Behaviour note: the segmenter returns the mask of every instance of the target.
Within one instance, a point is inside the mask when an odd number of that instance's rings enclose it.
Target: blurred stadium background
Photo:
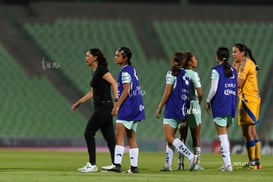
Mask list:
[[[131,48],[133,53],[132,63],[137,69],[144,96],[147,120],[139,125],[138,132],[138,140],[141,150],[152,151],[163,150],[165,145],[162,126],[162,121],[155,118],[156,109],[164,90],[166,72],[170,66],[170,56],[177,50],[194,52],[199,62],[198,71],[200,75],[204,93],[203,108],[210,84],[210,69],[215,63],[215,51],[218,46],[226,46],[232,48],[233,43],[242,42],[251,48],[260,68],[259,75],[259,85],[262,98],[261,122],[258,126],[258,131],[263,142],[263,152],[272,154],[273,128],[273,96],[272,92],[273,82],[271,75],[273,67],[273,0],[157,0],[114,1],[106,0],[43,1],[39,0],[0,0],[0,73],[1,77],[0,106],[0,147],[85,147],[83,134],[86,123],[93,110],[91,101],[81,106],[78,112],[70,112],[71,104],[89,90],[89,81],[91,77],[91,71],[85,64],[84,59],[87,48],[96,47],[102,49],[108,59],[110,72],[116,77],[120,68],[113,63],[114,53],[119,46],[127,46]],[[204,152],[211,152],[217,149],[217,136],[211,118],[203,110],[202,119],[202,146]],[[235,124],[229,132],[234,152],[243,152],[243,141],[240,128]],[[102,147],[106,145],[99,131],[97,137],[97,145]]]

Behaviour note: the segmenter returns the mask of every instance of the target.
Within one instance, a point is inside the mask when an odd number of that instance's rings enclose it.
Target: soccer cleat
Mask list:
[[[179,163],[177,169],[178,170],[184,170],[184,163]]]
[[[204,170],[204,169],[198,162],[193,169],[195,171],[197,171]]]
[[[262,169],[262,164],[257,164],[256,167],[258,169]]]
[[[131,165],[130,169],[127,170],[126,173],[139,173],[139,171],[138,167],[132,167]]]
[[[257,170],[256,161],[254,160],[251,161],[246,163],[244,167],[242,168],[247,169]]]
[[[104,170],[108,170],[113,168],[114,167],[116,166],[113,164],[112,164],[108,166],[102,166],[101,169]]]
[[[88,172],[94,172],[98,171],[98,169],[96,165],[91,165],[91,163],[90,162],[86,162],[88,163],[83,167],[78,169],[79,172],[87,173]]]
[[[164,166],[159,170],[163,172],[172,171],[172,170],[171,166],[168,166],[166,165]]]
[[[259,159],[256,159],[256,168],[258,169],[262,169],[262,165]]]
[[[199,156],[195,155],[194,156],[189,162],[189,171],[192,171],[198,162],[198,157]]]
[[[226,165],[228,166],[224,165],[220,167],[219,170],[219,171],[224,172],[232,172],[233,170],[232,166],[230,165]]]
[[[112,172],[121,173],[122,171],[122,167],[121,166],[117,166],[113,164],[109,166],[103,166],[102,169],[103,172]]]

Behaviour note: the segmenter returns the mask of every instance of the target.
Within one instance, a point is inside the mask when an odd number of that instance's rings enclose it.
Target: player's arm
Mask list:
[[[89,92],[87,92],[84,96],[74,103],[71,107],[71,111],[75,111],[80,105],[81,104],[85,102],[93,97],[93,89],[91,88]]]
[[[173,86],[172,84],[166,84],[165,90],[163,95],[162,96],[161,100],[158,106],[156,113],[156,117],[159,118],[159,115],[160,117],[162,107],[165,105],[169,98],[171,94]]]
[[[121,105],[126,99],[129,95],[130,91],[131,83],[124,83],[123,86],[123,92],[122,92],[120,97],[118,101],[116,102],[112,111],[112,115],[116,116],[118,112],[118,110]]]
[[[238,77],[237,82],[239,90],[240,89],[243,87],[245,80],[241,78]]]
[[[117,99],[118,97],[118,91],[117,84],[116,80],[115,80],[110,72],[106,72],[108,73],[104,74],[103,79],[104,79],[112,85],[113,93],[114,98]]]
[[[202,88],[200,87],[201,88],[196,88],[198,97],[199,104],[201,104],[201,103],[203,96]]]
[[[210,107],[210,103],[213,98],[214,97],[216,93],[218,88],[219,76],[218,72],[217,71],[213,69],[211,75],[211,84],[209,92],[207,98],[205,106],[205,109],[208,114],[210,114],[211,109]]]

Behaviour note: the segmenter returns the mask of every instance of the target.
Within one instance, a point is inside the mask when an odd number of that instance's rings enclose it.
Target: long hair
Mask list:
[[[173,64],[171,68],[172,74],[174,76],[178,75],[180,71],[180,70],[183,66],[184,62],[184,56],[183,52],[175,52],[172,58]]]
[[[185,68],[185,69],[189,67],[189,63],[192,59],[194,56],[195,55],[191,52],[188,52],[184,53],[184,63],[183,68]]]
[[[245,45],[241,43],[237,43],[233,45],[235,46],[233,47],[239,48],[237,49],[241,52],[244,52],[244,56],[248,57],[249,55],[249,58],[253,61],[256,66],[256,69],[258,72],[259,68],[256,62],[256,61],[253,56],[251,49],[250,49]]]
[[[128,57],[127,58],[128,65],[132,65],[130,59],[131,61],[132,54],[131,50],[129,48],[125,47],[120,47],[117,51],[121,53],[122,57],[124,58]]]
[[[97,56],[98,65],[102,65],[106,67],[107,69],[108,64],[106,59],[101,50],[97,48],[90,48],[89,51],[89,53],[93,55],[93,56]]]
[[[224,72],[226,77],[232,77],[233,75],[231,68],[231,66],[228,62],[229,56],[229,52],[228,48],[224,47],[219,47],[216,52],[217,59],[221,60],[222,61],[223,61],[222,65],[223,63]]]

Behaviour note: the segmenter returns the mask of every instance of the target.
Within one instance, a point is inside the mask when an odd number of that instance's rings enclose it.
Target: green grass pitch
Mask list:
[[[218,168],[223,164],[222,159],[220,154],[212,154],[204,153],[201,157],[201,165],[206,169],[202,171],[195,171],[191,172],[187,170],[182,171],[160,172],[159,170],[163,165],[165,156],[164,151],[160,152],[140,152],[139,161],[140,174],[114,173],[109,173],[100,171],[93,173],[79,173],[76,169],[86,164],[88,156],[86,151],[71,151],[49,150],[22,150],[0,149],[0,182],[93,182],[116,182],[131,181],[142,182],[146,181],[153,182],[165,182],[174,181],[185,182],[189,181],[194,182],[206,181],[229,182],[240,182],[244,181],[251,182],[263,182],[272,181],[273,177],[273,160],[271,155],[262,156],[263,169],[259,170],[248,170],[242,169],[242,166],[246,160],[246,155],[232,155],[232,162],[234,171],[230,173],[226,172],[219,172]],[[101,166],[110,164],[110,158],[108,153],[104,152],[97,152],[97,165],[100,169]],[[129,165],[128,153],[125,153],[122,162],[124,171],[128,169]],[[173,169],[175,169],[177,165],[177,155],[174,156]],[[189,167],[187,163],[185,167]]]

